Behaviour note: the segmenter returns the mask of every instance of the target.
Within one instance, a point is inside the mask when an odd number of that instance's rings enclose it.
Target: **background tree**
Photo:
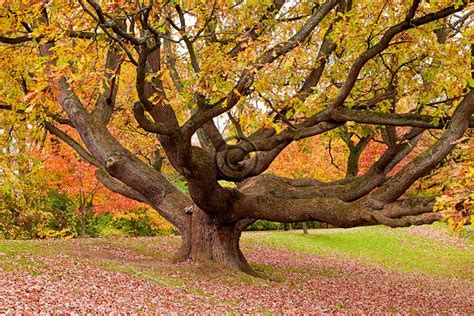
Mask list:
[[[412,184],[435,168],[457,145],[472,122],[474,103],[471,68],[472,8],[468,1],[360,1],[340,0],[288,2],[283,0],[265,1],[106,1],[9,2],[2,7],[2,76],[2,108],[24,115],[71,146],[83,159],[96,166],[98,179],[111,190],[150,205],[182,231],[183,243],[178,259],[214,260],[228,267],[252,272],[239,247],[241,230],[257,219],[290,222],[317,220],[341,227],[382,224],[393,227],[430,223],[439,219],[440,214],[432,212],[433,200],[429,198],[401,198]],[[370,125],[370,137],[383,142],[387,148],[364,174],[353,171],[339,180],[324,182],[311,178],[291,179],[264,173],[276,157],[292,142],[337,131],[356,150],[349,160],[359,157],[355,135],[369,136],[364,130]],[[155,164],[149,162],[140,151],[161,149],[171,166],[187,181],[189,197],[176,189]],[[413,150],[426,130],[443,130],[439,138],[392,176],[390,172]],[[231,124],[224,130],[217,128],[214,119],[225,114]],[[61,129],[61,124],[74,128],[81,138],[76,139]],[[200,146],[193,145],[194,134],[199,138]]]
[[[70,147],[45,134],[40,134],[35,138],[28,131],[33,125],[27,124],[22,128],[11,128],[15,122],[8,121],[8,116],[4,116],[2,121],[7,129],[0,129],[0,141],[3,149],[0,155],[0,239],[20,239],[86,236],[99,237],[149,235],[166,234],[171,232],[172,226],[147,206],[110,191],[103,186],[94,176],[95,168],[80,159]]]
[[[112,213],[127,211],[137,209],[141,207],[141,203],[134,201],[112,192],[105,188],[95,176],[95,168],[92,168],[89,164],[78,157],[72,149],[64,144],[53,141],[49,146],[49,151],[43,151],[43,161],[46,171],[53,175],[48,183],[50,187],[54,187],[60,192],[67,194],[73,203],[74,210],[79,220],[80,226],[79,234],[82,238],[86,236],[86,229],[88,222],[92,220],[95,214],[105,212]]]

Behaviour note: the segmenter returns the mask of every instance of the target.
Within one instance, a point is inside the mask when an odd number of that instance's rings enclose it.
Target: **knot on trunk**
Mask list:
[[[384,203],[381,202],[377,200],[371,199],[369,199],[363,202],[364,207],[365,206],[372,209],[377,210],[382,210],[384,207]]]
[[[124,154],[119,152],[115,152],[108,156],[106,162],[106,169],[112,174],[117,173],[121,168],[120,166],[123,159]]]

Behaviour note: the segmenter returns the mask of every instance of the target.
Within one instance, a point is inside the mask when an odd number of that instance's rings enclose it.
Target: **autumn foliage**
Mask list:
[[[394,227],[429,224],[444,219],[457,228],[470,222],[472,169],[468,162],[474,124],[474,83],[472,73],[472,4],[470,0],[404,1],[361,1],[339,0],[303,1],[266,0],[262,1],[130,1],[6,1],[0,15],[0,47],[1,59],[0,108],[13,132],[22,128],[22,119],[32,127],[22,131],[39,142],[47,132],[74,150],[54,145],[48,163],[52,173],[64,173],[64,177],[48,183],[74,197],[75,208],[82,214],[129,210],[139,205],[109,193],[102,187],[154,209],[180,231],[183,241],[177,260],[209,261],[216,260],[224,266],[253,273],[239,247],[240,232],[259,219],[284,223],[318,221],[344,228],[379,224]],[[442,167],[453,162],[458,180],[450,180]]]
[[[5,138],[1,139],[11,144],[12,152],[5,152],[0,155],[0,172],[2,176],[0,183],[0,215],[2,219],[0,226],[0,239],[5,238],[9,239],[70,237],[91,235],[108,236],[134,234],[145,234],[149,235],[170,233],[173,227],[156,212],[145,205],[108,190],[95,177],[95,168],[80,159],[72,149],[53,138],[48,137],[40,144],[19,139],[12,142]],[[122,229],[134,223],[138,225],[128,230]],[[113,229],[112,222],[119,228]],[[99,223],[107,219],[108,223]],[[107,225],[103,227],[94,227],[98,225]]]

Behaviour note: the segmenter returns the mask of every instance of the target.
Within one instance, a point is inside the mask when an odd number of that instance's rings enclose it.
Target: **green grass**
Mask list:
[[[20,269],[33,275],[37,275],[41,274],[40,270],[44,266],[36,260],[36,256],[44,256],[53,254],[53,249],[45,247],[44,244],[38,241],[8,241],[0,240],[0,266],[7,270],[11,270],[11,271]]]
[[[159,237],[142,237],[128,238],[124,237],[116,238],[111,238],[91,239],[91,243],[98,243],[107,245],[111,245],[115,247],[130,250],[134,252],[150,257],[157,259],[171,259],[174,255],[174,253],[166,252],[161,249],[159,245],[170,244],[175,244],[178,248],[179,244],[179,240],[177,240],[171,236],[161,236]]]
[[[166,275],[153,271],[146,269],[142,269],[131,265],[121,264],[109,262],[97,262],[97,265],[106,270],[111,271],[115,271],[129,274],[137,277],[144,280],[150,281],[157,284],[161,286],[176,287],[180,287],[185,284],[181,281],[173,279]]]
[[[308,235],[304,235],[300,232],[249,233],[243,243],[260,243],[273,247],[286,249],[298,252],[327,257],[349,258],[359,260],[364,263],[372,265],[381,265],[386,268],[407,273],[414,272],[443,276],[452,276],[473,279],[472,270],[474,266],[474,246],[471,241],[464,247],[458,247],[446,244],[442,244],[432,239],[420,237],[408,233],[406,229],[391,229],[386,227],[379,226],[375,227],[363,227],[351,229],[342,229],[314,230]],[[431,229],[444,229],[439,226],[435,226]]]
[[[10,241],[0,240],[0,252],[4,253],[7,256],[14,255],[26,252],[31,252],[29,253],[37,252],[39,249],[40,245],[38,242],[30,241]]]
[[[440,242],[435,239],[427,238],[412,234],[408,229],[391,229],[384,226],[347,229],[331,229],[311,230],[309,235],[303,235],[301,231],[281,232],[250,232],[243,235],[243,245],[263,245],[330,258],[354,259],[366,264],[379,266],[406,273],[421,273],[443,277],[456,277],[464,279],[474,279],[472,272],[474,268],[474,231],[472,227],[464,230],[461,235],[465,239],[462,247]],[[22,269],[34,274],[40,269],[35,259],[40,256],[48,256],[55,255],[72,247],[77,243],[85,247],[90,244],[103,243],[110,244],[116,247],[131,250],[159,260],[164,260],[173,254],[166,251],[160,251],[160,243],[166,244],[178,242],[178,238],[167,237],[164,241],[158,238],[150,239],[104,239],[29,241],[0,241],[0,265],[6,269]],[[174,286],[180,286],[179,279],[167,277],[154,269],[147,269],[143,267],[135,267],[118,264],[107,263],[103,268],[114,269],[154,281],[163,285]],[[277,281],[284,278],[271,266],[254,263],[255,269],[261,274],[272,280]],[[255,282],[254,278],[244,275],[235,277],[243,278],[247,282]],[[444,230],[444,226],[438,224],[425,229]],[[303,270],[293,272],[304,274],[309,272]],[[204,275],[211,273],[209,269],[205,269]],[[327,274],[327,271],[320,271],[321,274]]]

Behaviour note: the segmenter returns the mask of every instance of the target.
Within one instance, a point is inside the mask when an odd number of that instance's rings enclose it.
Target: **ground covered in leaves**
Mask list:
[[[141,313],[277,313],[300,314],[344,312],[425,313],[474,313],[474,244],[471,237],[450,237],[442,228],[434,226],[392,230],[384,227],[361,228],[346,230],[335,229],[311,231],[310,235],[304,235],[300,232],[280,232],[246,233],[243,239],[243,251],[261,278],[256,278],[236,272],[224,271],[213,265],[170,264],[170,259],[180,240],[174,237],[29,241],[0,241],[0,313]]]

